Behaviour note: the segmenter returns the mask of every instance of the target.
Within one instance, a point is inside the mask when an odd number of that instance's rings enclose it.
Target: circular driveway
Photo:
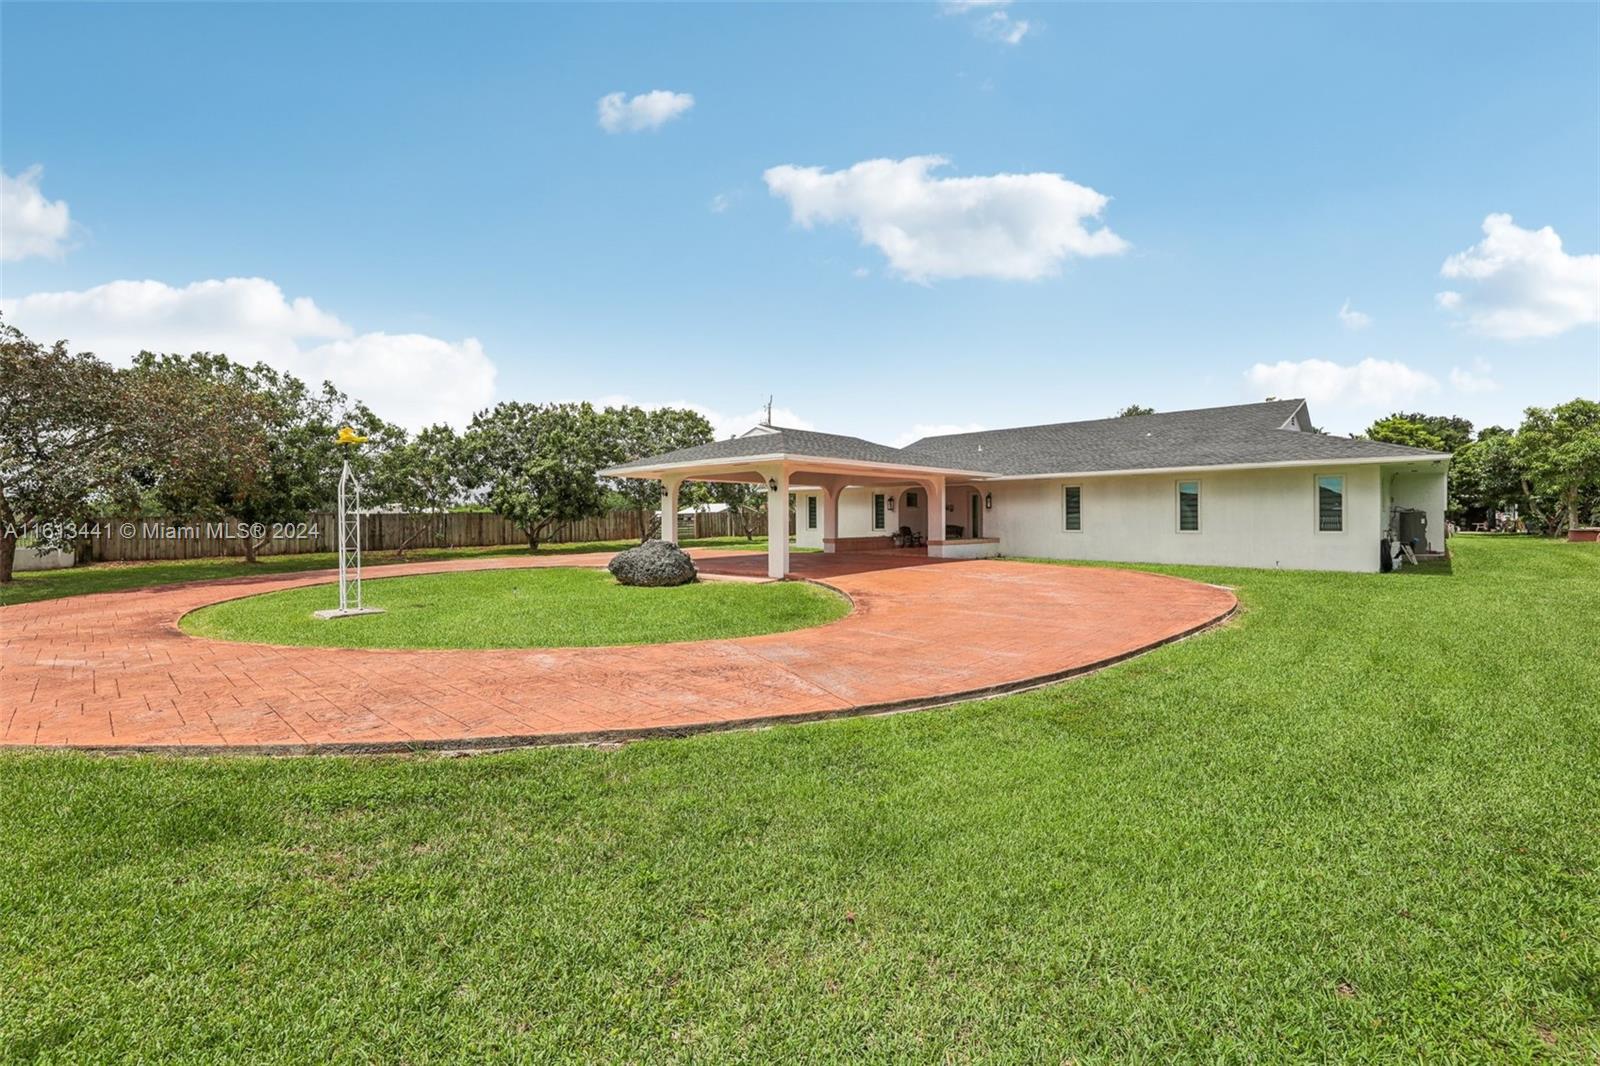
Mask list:
[[[988,560],[938,561],[910,553],[793,554],[793,575],[823,582],[852,598],[854,609],[846,618],[820,627],[750,638],[630,647],[436,651],[358,650],[273,646],[204,640],[180,632],[176,621],[189,610],[223,600],[333,580],[331,570],[83,596],[0,608],[0,746],[138,750],[300,752],[315,750],[374,751],[608,740],[916,708],[1019,689],[1095,669],[1215,624],[1235,610],[1235,596],[1223,588],[1147,573]],[[384,566],[368,578],[514,567],[603,566],[609,554],[461,560]],[[765,553],[694,551],[702,573],[757,579],[765,573]]]

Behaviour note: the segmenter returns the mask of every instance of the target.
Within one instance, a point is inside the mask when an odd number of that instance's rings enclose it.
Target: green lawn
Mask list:
[[[0,1047],[8,1058],[450,1062],[483,1058],[691,1061],[939,1060],[1040,1062],[1597,1061],[1600,1045],[1600,550],[1583,544],[1457,537],[1452,574],[1350,575],[1162,567],[1238,588],[1245,610],[1235,623],[1086,678],[1032,693],[922,713],[593,749],[556,749],[477,757],[206,759],[23,754],[0,757]]]
[[[337,605],[336,587],[323,585],[246,597],[203,608],[184,617],[181,627],[194,635],[218,639],[279,644],[371,648],[500,648],[619,645],[741,637],[820,625],[848,614],[849,601],[833,591],[804,582],[758,583],[704,581],[672,588],[638,588],[619,585],[607,571],[592,569],[554,568],[485,571],[365,580],[363,584],[363,606],[383,608],[386,613],[321,621],[312,612]]]
[[[237,558],[200,559],[163,562],[105,563],[66,570],[17,573],[11,585],[0,585],[0,606],[92,593],[116,591],[191,581],[331,568],[338,566],[335,553],[311,553],[296,555],[264,556],[254,565]],[[403,560],[391,552],[370,553],[363,558],[364,568],[374,568],[399,562],[530,554],[525,546],[514,545],[486,548],[426,549],[409,551]],[[540,556],[623,550],[636,544],[635,540],[545,545],[536,554]],[[683,541],[684,547],[766,551],[766,538],[720,537]],[[791,552],[816,550],[791,547]]]

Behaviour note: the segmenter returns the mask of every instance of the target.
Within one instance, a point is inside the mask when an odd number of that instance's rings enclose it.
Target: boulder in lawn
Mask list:
[[[651,540],[615,555],[607,567],[621,585],[656,587],[676,586],[696,581],[697,573],[693,560],[676,545],[658,540]]]

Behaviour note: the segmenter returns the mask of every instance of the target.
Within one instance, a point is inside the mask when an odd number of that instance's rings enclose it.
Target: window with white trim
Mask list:
[[[885,530],[885,505],[886,497],[884,493],[873,494],[873,530]]]
[[[1063,498],[1064,512],[1064,530],[1074,532],[1081,531],[1081,486],[1065,486]]]
[[[1196,481],[1181,481],[1177,483],[1178,530],[1184,532],[1198,532],[1200,528],[1200,483]]]
[[[816,529],[818,524],[818,499],[815,495],[807,496],[807,529]]]
[[[1318,475],[1315,480],[1317,501],[1318,532],[1343,532],[1345,477],[1335,475]]]

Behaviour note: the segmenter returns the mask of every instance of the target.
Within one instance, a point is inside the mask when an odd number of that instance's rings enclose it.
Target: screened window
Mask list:
[[[1343,521],[1344,476],[1317,476],[1316,481],[1319,531],[1330,532],[1343,531]]]
[[[1199,531],[1199,483],[1195,481],[1178,482],[1178,527],[1180,531]]]
[[[878,530],[885,529],[885,502],[886,498],[884,494],[873,494],[873,528]]]
[[[1064,523],[1066,531],[1081,531],[1081,488],[1077,486],[1067,486],[1064,490]]]
[[[907,491],[905,499],[905,506],[908,508],[916,508],[919,506],[918,495],[915,491]]]
[[[807,521],[809,529],[816,529],[818,522],[818,500],[816,496],[809,496],[807,499]]]

